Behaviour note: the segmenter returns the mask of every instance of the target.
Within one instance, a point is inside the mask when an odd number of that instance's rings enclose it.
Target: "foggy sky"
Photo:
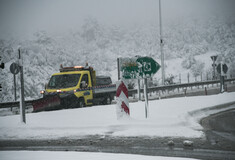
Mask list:
[[[44,29],[57,29],[61,28],[66,29],[79,27],[83,22],[84,18],[91,17],[96,18],[101,23],[112,25],[125,26],[139,24],[143,25],[151,23],[154,24],[159,22],[159,13],[158,0],[0,0],[0,31],[8,29],[27,31],[27,30]],[[181,19],[192,16],[199,17],[220,16],[235,15],[235,0],[161,0],[162,6],[163,23],[170,21]]]

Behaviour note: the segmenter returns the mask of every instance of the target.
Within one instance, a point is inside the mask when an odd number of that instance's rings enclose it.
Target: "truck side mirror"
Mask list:
[[[84,81],[82,81],[80,85],[80,88],[86,88],[86,82]]]
[[[48,87],[48,83],[45,83],[44,87],[45,89],[45,91]]]

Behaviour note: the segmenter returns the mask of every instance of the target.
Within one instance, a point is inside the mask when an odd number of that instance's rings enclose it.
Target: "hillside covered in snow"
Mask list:
[[[27,34],[1,33],[0,42],[0,54],[5,65],[5,69],[0,69],[0,82],[3,88],[0,97],[1,102],[13,101],[13,76],[9,70],[11,63],[17,62],[18,54],[18,48],[21,48],[23,57],[26,99],[35,99],[40,97],[39,91],[44,88],[44,84],[48,82],[50,75],[59,71],[60,63],[64,66],[85,65],[86,61],[95,69],[98,75],[106,75],[111,76],[114,82],[117,80],[117,57],[132,57],[137,55],[154,57],[153,58],[160,63],[159,25],[152,23],[129,27],[116,26],[104,24],[93,18],[86,18],[80,28],[73,28],[62,32],[41,30]],[[182,21],[174,21],[164,24],[163,29],[164,49],[166,69],[166,77],[171,76],[178,77],[181,72],[185,79],[187,73],[195,77],[200,75],[200,72],[204,73],[212,74],[212,61],[209,56],[218,55],[217,64],[224,58],[229,67],[228,76],[235,76],[235,17],[230,17],[226,19],[217,17],[212,17],[208,20],[189,19]],[[160,71],[155,77],[157,83],[161,78]],[[20,86],[18,73],[17,78],[17,91]]]

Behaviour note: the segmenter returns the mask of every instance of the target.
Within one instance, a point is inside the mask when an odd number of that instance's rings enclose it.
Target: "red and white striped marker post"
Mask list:
[[[123,81],[118,81],[116,86],[117,86],[116,98],[117,102],[117,118],[120,119],[120,118],[128,116],[128,118],[130,114],[129,105],[128,95],[128,91],[127,87]]]

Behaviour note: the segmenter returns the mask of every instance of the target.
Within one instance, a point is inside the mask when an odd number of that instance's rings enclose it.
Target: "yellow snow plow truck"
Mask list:
[[[60,72],[52,75],[49,81],[45,86],[45,90],[40,92],[43,94],[43,98],[34,101],[33,106],[33,111],[35,112],[47,110],[51,110],[67,108],[73,108],[89,106],[97,104],[110,104],[114,98],[116,88],[116,84],[112,84],[111,78],[106,76],[96,76],[95,70],[91,67],[73,66],[75,67],[61,67]]]

